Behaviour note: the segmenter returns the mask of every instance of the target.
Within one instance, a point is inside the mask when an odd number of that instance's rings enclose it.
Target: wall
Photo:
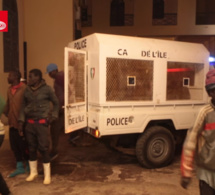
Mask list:
[[[19,17],[20,65],[20,69],[23,74],[23,42],[27,41],[27,60],[28,70],[35,68],[39,68],[44,72],[48,63],[53,62],[59,64],[59,69],[63,69],[64,57],[64,48],[67,44],[69,42],[73,40],[73,0],[39,0],[35,1],[31,0],[17,0]],[[96,32],[130,35],[137,36],[164,36],[168,35],[172,36],[183,35],[213,35],[215,31],[215,25],[195,25],[195,4],[196,0],[178,0],[178,25],[168,26],[152,26],[152,0],[135,0],[134,12],[134,26],[114,27],[109,27],[110,3],[111,0],[93,0],[92,13],[93,26],[82,28],[82,32],[83,36]],[[0,82],[2,86],[8,86],[7,81],[7,73],[3,73],[3,44],[2,46],[3,33],[0,33]],[[6,96],[6,87],[0,87],[0,93]],[[52,81],[48,76],[44,74],[44,78],[47,80],[48,84],[52,85]],[[2,0],[0,0],[0,11],[2,8]]]
[[[69,0],[38,0],[34,1],[30,0],[23,0],[24,10],[24,39],[27,43],[27,57],[28,71],[33,68],[40,68],[44,74],[46,70],[47,65],[52,62],[58,64],[60,70],[62,70],[64,65],[64,48],[69,42],[73,40],[73,1]],[[43,74],[48,84],[52,85],[52,80],[47,76],[49,75]]]
[[[3,65],[4,67],[3,46],[3,34],[4,33],[0,32],[0,81],[1,85],[0,89],[0,93],[6,100],[6,95],[8,85],[9,87],[7,80],[8,73],[6,73],[5,74]],[[20,11],[18,20],[19,22],[19,51],[20,55],[19,58],[20,70],[23,75],[23,45],[22,47],[23,39],[23,16],[22,11]],[[22,0],[17,0],[17,4],[18,10],[22,10]],[[1,0],[0,1],[0,10],[4,9],[2,7],[2,5],[3,1]]]
[[[152,0],[135,0],[134,13],[134,26],[112,27],[109,26],[110,4],[110,0],[93,0],[92,10],[92,14],[93,26],[89,27],[82,28],[82,32],[83,36],[96,32],[116,34],[138,36],[154,36],[171,35],[169,36],[176,35],[214,35],[215,29],[215,25],[195,25],[196,5],[196,0],[178,0],[178,24],[170,26],[152,26]]]
[[[4,62],[3,59],[4,61],[3,56],[3,34],[4,33],[0,32],[0,86],[1,84],[0,91],[0,96],[1,94],[4,98],[5,100],[6,96],[6,91],[4,87],[2,86],[8,86],[7,81],[7,74],[2,71],[4,71],[3,66]],[[2,10],[2,0],[0,0],[0,10]]]
[[[28,71],[33,68],[37,68],[41,69],[44,74],[46,69],[46,65],[52,62],[59,64],[59,70],[63,69],[64,63],[64,48],[69,42],[73,40],[73,1],[69,0],[40,0],[34,1],[30,0],[17,0],[18,13],[19,17],[19,50],[20,56],[19,60],[20,66],[20,70],[23,74],[24,69],[23,62],[23,42],[26,41],[27,43],[27,66]],[[1,86],[6,86],[0,88],[0,92],[6,99],[6,93],[8,85],[7,82],[7,77],[8,73],[3,73],[3,34],[4,33],[0,32],[0,80]],[[52,85],[53,83],[52,79],[49,78],[45,73],[44,76],[48,84]],[[2,10],[2,0],[0,0],[0,10]]]

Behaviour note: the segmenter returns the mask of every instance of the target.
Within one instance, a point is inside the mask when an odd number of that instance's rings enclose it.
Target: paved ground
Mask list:
[[[85,145],[75,147],[68,142],[68,135],[62,134],[60,142],[60,156],[51,164],[52,172],[52,182],[50,185],[46,186],[42,184],[43,178],[41,161],[39,161],[39,169],[40,175],[34,182],[26,182],[25,179],[27,174],[20,175],[14,178],[7,178],[6,176],[14,169],[15,165],[13,154],[10,150],[8,141],[6,138],[0,150],[0,169],[6,181],[14,195],[183,195],[198,195],[198,181],[194,178],[188,190],[182,189],[179,184],[180,178],[180,172],[179,168],[180,164],[180,155],[176,155],[174,162],[169,166],[164,168],[148,170],[140,166],[134,156],[129,156],[107,148],[102,142],[89,138],[81,141]]]

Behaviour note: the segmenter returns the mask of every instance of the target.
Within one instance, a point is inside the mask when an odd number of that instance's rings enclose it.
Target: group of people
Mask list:
[[[26,181],[33,181],[38,174],[37,167],[37,152],[40,152],[42,158],[44,173],[44,177],[43,184],[51,184],[51,178],[50,161],[58,156],[58,148],[59,134],[64,128],[64,112],[63,108],[64,102],[64,71],[59,72],[57,65],[52,63],[47,66],[47,74],[54,79],[54,91],[51,86],[47,85],[43,78],[41,70],[35,69],[30,70],[28,75],[27,84],[21,81],[21,73],[17,70],[10,71],[8,75],[8,82],[10,85],[7,92],[7,98],[6,105],[3,112],[8,118],[9,130],[9,135],[10,145],[16,160],[16,169],[7,177],[14,177],[17,175],[30,172],[29,176],[26,179]],[[52,143],[51,152],[49,148],[50,134]],[[48,131],[50,126],[50,132]]]
[[[39,151],[42,157],[44,172],[44,184],[51,184],[51,178],[50,161],[58,156],[58,142],[60,132],[64,127],[64,113],[63,109],[64,101],[64,71],[59,72],[56,64],[48,64],[47,71],[50,77],[54,79],[54,90],[46,83],[42,76],[42,72],[38,69],[33,69],[29,71],[28,80],[27,85],[21,81],[21,73],[18,71],[10,71],[8,77],[8,82],[11,86],[8,88],[6,105],[3,112],[8,117],[9,127],[9,136],[10,144],[16,160],[16,170],[8,176],[11,177],[27,172],[31,172],[25,181],[33,181],[38,174],[37,167],[37,151]],[[195,159],[197,166],[197,176],[199,179],[200,195],[215,195],[215,69],[211,69],[207,74],[205,87],[208,94],[211,98],[210,103],[202,108],[199,113],[192,129],[188,130],[187,136],[184,143],[181,161],[181,186],[186,189],[192,179],[193,163]],[[51,152],[49,149],[49,126],[52,143]],[[0,185],[5,184],[5,189],[9,191],[0,173]]]

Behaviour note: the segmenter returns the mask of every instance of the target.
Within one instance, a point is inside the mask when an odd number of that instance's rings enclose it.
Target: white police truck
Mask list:
[[[205,76],[209,68],[209,53],[205,47],[201,44],[190,43],[153,39],[95,33],[69,43],[65,50],[65,120],[66,134],[84,127],[86,131],[97,138],[109,138],[119,150],[123,148],[128,151],[135,151],[138,160],[142,166],[149,168],[154,168],[168,165],[174,158],[176,144],[179,140],[184,131],[192,127],[199,110],[208,100],[204,87]]]

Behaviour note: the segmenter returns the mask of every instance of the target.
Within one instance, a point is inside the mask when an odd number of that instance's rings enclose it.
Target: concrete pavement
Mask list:
[[[179,184],[180,178],[180,155],[176,155],[174,162],[170,166],[158,169],[146,169],[140,166],[135,156],[129,156],[107,148],[103,143],[88,136],[81,140],[79,146],[76,147],[69,143],[69,135],[62,134],[60,138],[60,156],[51,164],[52,174],[52,183],[46,186],[42,184],[43,180],[42,162],[39,155],[39,160],[38,167],[40,174],[33,182],[26,182],[25,179],[27,174],[20,175],[13,178],[5,177],[15,169],[15,160],[9,146],[9,142],[6,138],[0,151],[0,169],[13,194],[14,195],[111,195],[182,195],[199,195],[198,182],[195,176],[188,190],[183,190]]]

